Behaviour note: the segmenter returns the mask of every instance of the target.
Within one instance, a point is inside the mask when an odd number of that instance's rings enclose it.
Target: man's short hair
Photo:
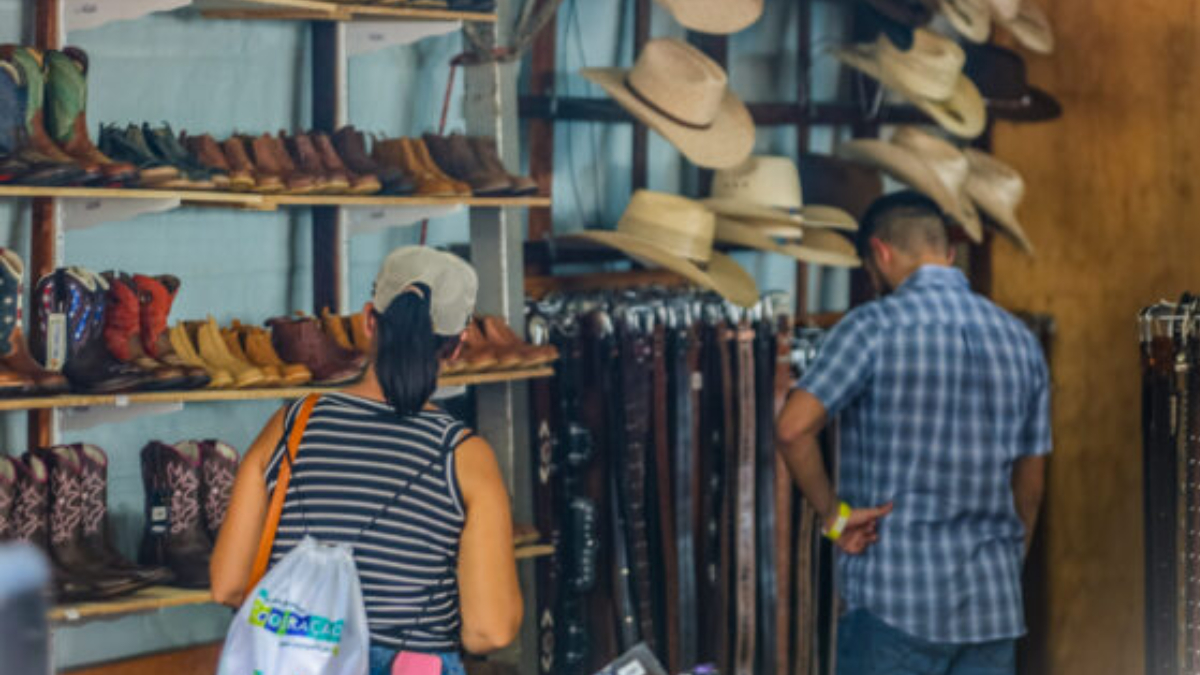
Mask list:
[[[944,252],[949,246],[946,218],[939,206],[932,199],[913,191],[902,191],[883,196],[875,201],[861,220],[856,239],[856,246],[861,260],[868,261],[871,254],[870,239],[876,238],[906,253],[917,254],[926,251]]]

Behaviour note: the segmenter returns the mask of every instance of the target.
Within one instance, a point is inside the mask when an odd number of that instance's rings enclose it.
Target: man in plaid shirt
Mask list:
[[[1024,554],[1033,531],[1044,488],[1044,461],[1051,448],[1048,373],[1039,343],[1020,321],[971,291],[965,277],[952,264],[944,218],[934,202],[909,191],[884,197],[865,215],[858,238],[859,255],[882,298],[850,311],[829,334],[818,356],[781,413],[778,433],[786,462],[805,495],[822,516],[826,534],[839,546],[839,590],[846,612],[839,623],[838,674],[1011,675],[1015,670],[1015,640],[1025,632],[1020,579]],[[818,448],[818,433],[839,414],[841,437],[838,490],[831,485]]]

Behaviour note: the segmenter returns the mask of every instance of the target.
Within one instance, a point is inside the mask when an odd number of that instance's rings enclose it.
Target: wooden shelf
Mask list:
[[[85,622],[100,619],[112,619],[134,614],[157,611],[175,607],[194,606],[214,602],[208,589],[185,589],[162,586],[157,586],[142,590],[132,595],[108,601],[89,602],[54,606],[48,613],[48,619],[51,623],[66,624]],[[552,555],[555,548],[551,545],[523,542],[519,535],[515,539],[515,556],[517,560],[528,560]],[[537,540],[539,534],[529,526],[517,525],[517,533],[524,532]]]
[[[545,208],[551,206],[551,198],[543,196],[519,197],[477,197],[459,198],[370,195],[366,196],[342,195],[270,195],[229,192],[79,187],[45,187],[6,185],[0,187],[0,198],[127,199],[177,199],[185,205],[222,206],[256,210],[275,210],[280,207],[338,206],[353,207],[393,207],[462,206],[484,208],[522,207],[531,208]]]
[[[332,389],[302,387],[298,388],[273,388],[234,390],[209,390],[142,392],[113,395],[66,395],[47,397],[0,399],[0,411],[8,411],[105,406],[123,407],[140,404],[167,403],[187,403],[300,398],[309,394],[336,391]],[[439,379],[439,385],[443,387],[491,384],[549,377],[553,375],[553,368],[547,367],[535,369],[516,370],[449,376]]]
[[[222,19],[258,20],[388,21],[462,21],[495,23],[497,19],[496,13],[470,12],[450,10],[433,2],[396,3],[391,6],[379,4],[356,4],[318,0],[202,0],[195,3],[204,17]]]

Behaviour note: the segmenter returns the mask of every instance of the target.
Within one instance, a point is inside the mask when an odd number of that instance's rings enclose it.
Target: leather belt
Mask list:
[[[673,512],[677,543],[676,570],[678,577],[680,656],[683,667],[689,668],[695,665],[698,657],[698,627],[696,561],[693,518],[694,450],[691,374],[689,360],[691,342],[687,327],[677,327],[670,330],[668,344],[670,369],[671,429],[675,432],[672,441],[673,452],[675,501]]]
[[[1174,381],[1174,347],[1169,337],[1154,337],[1143,353],[1143,418],[1146,522],[1147,574],[1147,650],[1151,657],[1146,675],[1174,675],[1180,671],[1177,655],[1177,607],[1179,592],[1176,573],[1178,550],[1175,527],[1178,487]]]
[[[778,594],[777,560],[775,471],[777,454],[774,443],[774,377],[776,354],[774,330],[768,321],[759,321],[753,338],[754,392],[751,402],[754,407],[754,439],[756,456],[756,502],[757,556],[759,566],[757,570],[758,610],[757,637],[758,673],[776,673],[778,666],[777,606],[781,604]]]
[[[670,424],[668,400],[669,388],[666,349],[666,328],[660,324],[656,327],[653,337],[653,435],[655,484],[657,492],[657,511],[654,519],[660,544],[659,555],[651,557],[656,561],[659,572],[655,577],[662,580],[663,593],[655,595],[660,601],[660,608],[657,614],[665,647],[668,673],[681,673],[680,630],[680,601],[678,563],[673,505],[671,447],[669,430]]]
[[[775,468],[776,570],[779,600],[776,604],[776,672],[788,672],[791,655],[790,647],[791,641],[793,558],[793,492],[795,488],[782,455],[775,447],[774,456]],[[792,323],[789,317],[779,318],[773,345],[774,369],[773,416],[768,425],[773,437],[774,431],[774,421],[779,415],[793,386],[790,360]]]
[[[754,675],[756,659],[756,600],[755,511],[756,463],[755,424],[754,331],[744,322],[736,328],[737,364],[737,401],[738,405],[736,517],[735,538],[735,628],[734,675]]]
[[[724,466],[724,399],[728,382],[722,378],[720,330],[718,326],[705,324],[698,329],[701,345],[700,370],[703,376],[698,418],[699,465],[702,478],[700,497],[700,527],[697,545],[699,558],[698,591],[699,634],[705,637],[698,646],[698,662],[724,664],[720,644],[729,624],[722,596],[723,586],[721,574],[728,569],[721,566],[722,548],[726,540],[721,518]]]
[[[557,620],[564,617],[560,599],[561,587],[560,574],[564,567],[562,559],[567,554],[560,540],[563,524],[560,518],[560,496],[557,489],[561,484],[554,456],[555,441],[553,430],[555,426],[552,388],[563,380],[557,376],[553,381],[548,379],[536,380],[530,384],[532,432],[536,445],[536,460],[534,468],[534,483],[535,525],[540,532],[547,534],[555,545],[555,552],[549,557],[536,560],[535,575],[538,589],[536,610],[538,639],[538,671],[547,675],[562,671],[557,658],[558,628]],[[557,366],[558,371],[568,362],[564,359]]]
[[[735,529],[738,468],[737,405],[738,390],[735,379],[736,332],[725,323],[721,323],[716,330],[721,381],[720,403],[722,423],[722,433],[717,450],[721,455],[723,482],[720,504],[720,537],[726,544],[721,546],[718,564],[718,582],[720,586],[718,605],[719,629],[715,635],[717,662],[721,673],[734,673],[734,608],[737,603],[734,581],[736,556],[733,550],[735,542]]]
[[[629,539],[628,505],[629,499],[624,464],[626,460],[624,449],[628,442],[625,436],[624,410],[621,386],[620,353],[619,343],[615,332],[610,331],[600,335],[599,342],[604,367],[600,374],[603,383],[605,410],[609,437],[606,450],[609,460],[608,491],[613,562],[613,597],[615,606],[618,646],[622,654],[640,641]]]
[[[651,596],[652,588],[649,541],[646,512],[647,458],[651,450],[650,407],[650,394],[652,355],[651,338],[639,328],[627,326],[621,332],[620,369],[625,445],[619,454],[624,468],[622,486],[625,513],[626,536],[629,546],[634,594],[633,598],[640,637],[653,651],[656,645]]]

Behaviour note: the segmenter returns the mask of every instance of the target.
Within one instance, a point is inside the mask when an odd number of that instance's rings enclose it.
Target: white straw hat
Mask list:
[[[979,209],[1003,232],[1011,237],[1023,251],[1033,255],[1034,248],[1019,220],[1016,212],[1025,195],[1025,184],[1020,174],[1013,168],[989,154],[970,148],[963,151],[970,164],[970,172],[966,185],[967,192]]]
[[[992,22],[991,8],[987,0],[941,0],[941,14],[946,17],[957,33],[973,43],[986,43],[991,33]]]
[[[1054,51],[1055,43],[1053,29],[1048,16],[1042,7],[1034,0],[1022,0],[1019,11],[1015,17],[1010,20],[997,21],[1024,47],[1034,52],[1042,54],[1050,54]]]
[[[737,166],[751,154],[755,138],[755,125],[745,105],[728,87],[727,75],[719,65],[694,47],[675,39],[661,38],[647,42],[632,69],[612,68],[593,68],[581,70],[582,75],[600,86],[635,117],[660,134],[698,166],[717,169]]]
[[[718,217],[716,228],[716,239],[722,242],[786,256],[803,262],[828,266],[854,268],[861,266],[861,261],[858,257],[853,244],[844,236],[832,230],[807,230],[800,243],[775,241],[754,223]]]
[[[711,34],[731,34],[741,31],[758,21],[763,11],[763,0],[657,0],[657,2],[668,10],[680,24],[692,31]]]
[[[718,214],[738,218],[780,222],[793,226],[802,224],[808,227],[839,229],[854,232],[859,227],[854,217],[841,209],[829,206],[805,206],[799,170],[792,158],[777,156],[752,156],[739,166],[714,172],[710,196],[702,202]]]

